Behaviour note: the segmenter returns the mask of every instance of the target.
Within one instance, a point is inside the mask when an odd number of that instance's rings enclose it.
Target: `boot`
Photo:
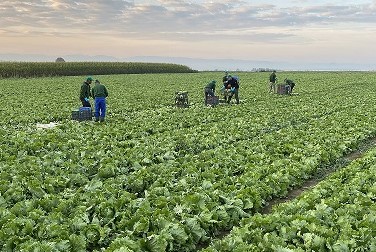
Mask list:
[[[104,122],[104,117],[100,117],[100,122]]]

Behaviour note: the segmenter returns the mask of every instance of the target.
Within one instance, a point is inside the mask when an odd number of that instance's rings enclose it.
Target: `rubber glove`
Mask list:
[[[235,87],[232,87],[231,90],[233,93],[235,91]]]
[[[84,100],[88,102],[89,102],[89,98],[85,97]]]

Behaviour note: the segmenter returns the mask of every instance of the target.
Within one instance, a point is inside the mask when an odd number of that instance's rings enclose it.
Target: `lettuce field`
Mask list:
[[[212,79],[221,82],[223,72],[201,72],[201,73],[101,75],[96,77],[109,89],[108,112],[105,123],[71,121],[71,112],[81,106],[78,98],[80,86],[86,76],[0,79],[1,110],[0,147],[0,251],[112,251],[117,252],[168,251],[376,251],[376,147],[371,144],[364,150],[362,146],[373,141],[376,134],[376,72],[277,72],[278,80],[288,78],[295,81],[294,95],[284,96],[269,93],[268,73],[235,72],[240,78],[240,104],[220,105],[212,108],[204,106],[203,87]],[[269,214],[261,212],[273,199],[286,197],[290,190],[300,188],[308,179],[329,171],[333,172],[313,188],[306,188],[303,194],[288,202],[275,206]],[[175,91],[188,91],[190,108],[174,108]],[[339,165],[339,160],[356,150],[362,153],[355,159]],[[39,129],[36,124],[57,122],[59,126],[49,129]]]

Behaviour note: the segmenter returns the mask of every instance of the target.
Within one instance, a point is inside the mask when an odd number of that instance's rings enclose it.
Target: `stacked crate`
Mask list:
[[[82,107],[77,110],[73,111],[72,112],[72,120],[83,121],[88,121],[92,120],[92,111],[90,107]]]

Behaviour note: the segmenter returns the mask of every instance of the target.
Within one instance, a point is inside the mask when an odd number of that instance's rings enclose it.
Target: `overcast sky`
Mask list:
[[[227,58],[243,60],[299,61],[304,62],[319,61],[363,63],[374,64],[376,57],[375,49],[376,37],[376,0],[371,1],[303,0],[280,1],[220,0],[216,1],[196,0],[76,0],[1,0],[0,5],[0,54],[42,54],[56,56],[75,54],[114,56],[120,58],[136,56],[156,56],[202,58],[208,59]]]

